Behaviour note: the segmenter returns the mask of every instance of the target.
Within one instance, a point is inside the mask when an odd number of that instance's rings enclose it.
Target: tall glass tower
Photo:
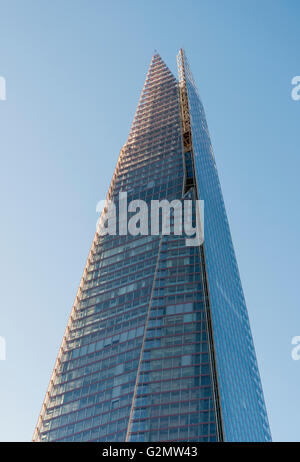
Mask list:
[[[117,218],[115,235],[96,232],[35,430],[33,441],[185,441],[270,441],[271,437],[249,321],[204,111],[184,51],[180,50],[178,57],[179,80],[175,78],[157,53],[152,58],[128,139],[121,151],[106,199],[121,206],[118,198],[127,196],[127,204],[140,199],[146,203],[189,199],[193,204],[204,199],[205,209],[205,240],[198,245],[188,246],[183,235],[143,232],[133,235],[124,231],[124,223]],[[174,209],[170,220],[174,230]]]

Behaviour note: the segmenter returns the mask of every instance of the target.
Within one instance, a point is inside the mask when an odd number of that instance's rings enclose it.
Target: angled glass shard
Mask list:
[[[34,434],[33,441],[189,441],[267,441],[271,438],[246,308],[204,112],[184,51],[180,50],[178,57],[179,82],[156,52],[152,58],[128,139],[121,151],[106,199],[116,204],[116,231],[115,235],[96,232]],[[136,235],[128,232],[131,215],[127,205],[137,200],[144,201],[150,212],[153,201],[179,201],[183,208],[188,200],[194,208],[200,199],[205,202],[205,240],[197,245],[187,245],[186,235],[153,233],[149,217],[143,232]],[[126,216],[120,217],[120,195],[126,196]],[[171,231],[175,230],[176,209],[170,212]]]

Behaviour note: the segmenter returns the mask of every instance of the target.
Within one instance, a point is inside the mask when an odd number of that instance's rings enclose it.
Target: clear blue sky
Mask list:
[[[0,115],[1,287],[0,335],[7,341],[7,360],[0,362],[0,441],[30,440],[95,230],[97,202],[105,197],[120,149],[125,142],[152,54],[157,49],[172,71],[176,73],[176,55],[179,48],[184,46],[205,107],[249,312],[274,441],[300,440],[299,397],[300,362],[291,359],[291,338],[300,334],[299,276],[300,272],[299,144],[300,102],[291,100],[291,78],[300,74],[299,46],[300,32],[300,2],[296,1],[228,1],[170,0],[134,1],[0,0],[0,73],[7,81],[7,101],[0,101]]]

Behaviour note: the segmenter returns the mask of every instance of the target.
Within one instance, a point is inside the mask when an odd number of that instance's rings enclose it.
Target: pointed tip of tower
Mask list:
[[[154,49],[154,52],[152,56],[152,60],[159,60],[163,61],[158,51],[156,50],[158,49]]]
[[[181,46],[178,52],[178,55],[182,57],[186,56],[185,55],[185,50],[183,46]]]
[[[175,78],[173,74],[157,50],[158,49],[154,49],[154,53],[153,53],[152,57],[148,71],[149,72],[153,66],[155,66],[159,63],[160,63],[169,71],[171,75]]]

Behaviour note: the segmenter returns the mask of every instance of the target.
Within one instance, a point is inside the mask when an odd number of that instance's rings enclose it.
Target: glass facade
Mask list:
[[[34,441],[220,441],[269,440],[270,436],[248,318],[203,110],[183,52],[179,57],[179,83],[157,53],[153,56],[128,139],[122,150],[112,179],[107,198],[117,204],[120,192],[127,192],[127,202],[140,199],[150,205],[151,201],[189,198],[194,203],[197,198],[205,200],[205,245],[188,247],[183,235],[134,235],[129,234],[103,235],[96,233],[33,437]],[[174,218],[171,212],[171,228],[174,232]],[[123,225],[117,221],[118,230]]]
[[[226,440],[233,441],[270,441],[271,437],[261,384],[245,301],[234,251],[215,161],[204,111],[185,53],[181,51],[179,55],[179,67],[184,67],[184,75],[188,96],[198,193],[205,204],[205,250],[207,274],[209,286],[209,292],[214,334],[223,421]]]

